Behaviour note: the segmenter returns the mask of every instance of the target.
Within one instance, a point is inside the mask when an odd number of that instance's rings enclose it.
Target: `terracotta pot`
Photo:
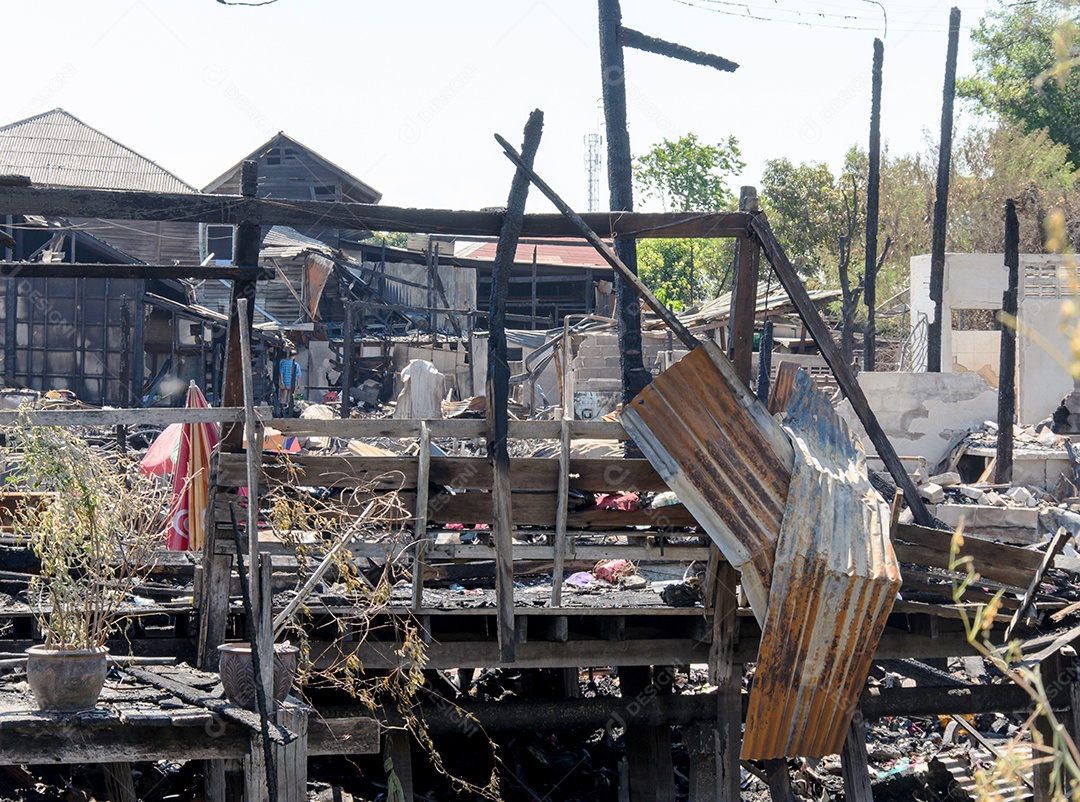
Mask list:
[[[219,646],[219,672],[227,698],[235,704],[249,710],[256,710],[257,700],[254,671],[250,645],[241,643],[230,643]],[[274,644],[273,696],[276,707],[289,695],[296,674],[299,650],[296,646]]]
[[[95,708],[106,678],[108,649],[104,647],[88,649],[51,649],[44,646],[28,647],[27,679],[41,710],[51,712],[78,712]]]

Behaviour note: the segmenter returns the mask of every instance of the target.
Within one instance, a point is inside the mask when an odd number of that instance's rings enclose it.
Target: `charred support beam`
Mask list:
[[[341,386],[340,407],[340,417],[344,419],[350,418],[352,405],[351,398],[351,389],[353,381],[352,367],[354,358],[356,304],[348,301],[345,305],[345,311],[343,328],[342,367],[340,379]]]
[[[236,225],[250,221],[265,226],[282,225],[300,228],[313,226],[401,232],[487,236],[497,237],[502,227],[503,212],[421,209],[338,202],[262,199],[233,195],[222,195],[28,187],[22,188],[0,186],[0,214],[103,218],[125,220],[168,220]],[[738,212],[694,213],[648,213],[598,212],[584,215],[591,228],[610,238],[706,238],[744,235],[749,220]],[[527,214],[522,221],[522,236],[542,238],[576,236],[576,232],[558,214]]]
[[[928,360],[928,372],[940,372],[942,363],[943,297],[949,182],[951,163],[952,136],[957,56],[961,14],[959,8],[953,7],[950,14],[949,32],[944,84],[936,193],[933,215],[933,230],[931,255],[930,296],[935,308],[934,318],[929,325]]]
[[[508,158],[526,173],[538,190],[547,197],[573,226],[577,235],[584,237],[611,266],[640,299],[644,301],[672,330],[690,350],[701,344],[697,339],[678,319],[669,309],[662,304],[629,267],[620,258],[616,252],[612,251],[588,225],[586,220],[572,210],[566,202],[526,164],[510,143],[496,134],[496,139],[503,148]]]
[[[738,64],[722,57],[650,36],[632,29],[620,26],[620,39],[623,46],[677,59],[683,61],[713,68],[727,72],[732,72],[739,68]]]
[[[829,330],[763,215],[753,218],[752,227],[779,280],[788,294],[835,376],[842,392],[850,401],[874,446],[897,486],[902,489],[917,523],[933,528],[934,521],[873,412],[851,368],[844,359]]]
[[[998,426],[997,449],[995,468],[995,483],[1011,484],[1013,471],[1013,426],[1016,410],[1015,372],[1016,368],[1016,328],[1018,304],[1019,248],[1019,228],[1014,199],[1006,199],[1005,206],[1004,262],[1008,273],[1008,284],[1002,300],[998,400],[997,420]]]
[[[514,660],[515,641],[510,464],[508,449],[508,405],[510,370],[508,363],[505,314],[508,295],[509,280],[519,239],[530,182],[527,170],[531,168],[542,135],[543,113],[539,110],[533,110],[525,127],[522,150],[523,167],[519,167],[513,178],[496,252],[491,285],[486,393],[487,397],[488,457],[493,466],[493,535],[496,552],[496,590],[498,613],[498,640],[501,660],[508,661]]]
[[[728,353],[737,374],[746,386],[750,386],[759,268],[759,246],[753,237],[741,237],[736,242],[736,266],[732,296],[732,308],[728,346]],[[743,186],[740,191],[739,210],[751,214],[758,211],[757,190],[751,186]]]
[[[873,797],[867,762],[866,736],[864,716],[857,709],[852,717],[841,755],[845,802],[873,802]]]
[[[626,753],[629,771],[629,797],[632,802],[675,802],[675,793],[672,760],[671,727],[665,724],[651,724],[641,723],[626,726]],[[670,698],[670,688],[673,677],[669,669],[657,667],[651,672],[648,666],[628,666],[618,668],[621,697],[627,701],[628,707],[646,705],[657,699]]]
[[[610,208],[616,211],[632,212],[633,208],[632,158],[628,129],[623,46],[620,41],[621,9],[619,0],[598,0],[600,60],[607,146]],[[631,286],[621,274],[616,274],[615,283],[623,399],[626,404],[650,383],[651,375],[643,366],[640,306]],[[619,239],[615,244],[616,253],[632,274],[637,276],[636,241]]]
[[[876,369],[876,313],[877,245],[879,217],[880,163],[881,144],[880,139],[880,119],[884,46],[880,39],[875,39],[872,72],[872,97],[868,157],[869,161],[868,170],[864,275],[864,298],[867,309],[867,321],[864,336],[864,349],[863,370],[868,372]]]
[[[256,282],[252,279],[233,280],[229,311],[229,319],[226,354],[220,406],[241,406],[243,402],[243,374],[251,372],[251,364],[243,364],[241,353],[240,326],[250,331],[253,325],[256,288]],[[233,261],[237,267],[257,269],[261,238],[259,224],[246,220],[238,225],[234,248]],[[257,161],[244,161],[241,177],[241,190],[244,197],[254,199],[257,187]],[[222,427],[221,451],[239,452],[242,444],[243,426],[234,424]],[[242,297],[248,300],[246,320],[241,321],[238,302]]]

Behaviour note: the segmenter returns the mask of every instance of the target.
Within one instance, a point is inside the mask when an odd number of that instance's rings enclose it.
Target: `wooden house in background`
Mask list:
[[[378,203],[382,196],[380,192],[311,149],[281,131],[204,187],[203,192],[215,194],[241,194],[240,180],[242,164],[252,159],[258,163],[257,197],[290,200],[340,201],[369,204]],[[226,260],[231,256],[234,231],[232,226],[204,225],[201,232],[200,248],[204,259],[214,253],[215,261]],[[369,231],[312,227],[299,230],[299,234],[317,240],[333,249],[346,249],[370,235]]]
[[[172,313],[148,308],[142,299],[147,291],[181,305],[188,299],[180,282],[137,279],[29,278],[16,276],[4,279],[0,291],[0,373],[7,384],[41,390],[66,389],[89,404],[139,403],[147,377],[172,375],[179,386],[172,360],[177,332]],[[0,127],[0,173],[25,175],[40,186],[195,193],[199,191],[165,169],[59,108]],[[78,263],[147,264],[198,263],[198,224],[7,216],[2,222],[16,244],[4,254],[5,259]],[[125,298],[131,316],[120,314]],[[129,349],[126,360],[121,355],[125,342]],[[131,365],[126,376],[121,375],[124,363]],[[121,323],[130,319],[130,329]]]

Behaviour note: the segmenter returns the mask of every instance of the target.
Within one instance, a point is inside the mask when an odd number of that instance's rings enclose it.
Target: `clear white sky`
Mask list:
[[[200,187],[281,129],[382,191],[384,204],[452,208],[504,205],[512,169],[491,137],[497,131],[517,144],[530,109],[541,108],[547,120],[536,168],[573,206],[585,209],[584,135],[601,127],[596,0],[281,0],[260,8],[228,7],[212,0],[39,0],[4,4],[6,81],[0,122],[10,122],[59,106]],[[883,134],[893,153],[922,149],[926,130],[937,138],[950,3],[927,1],[814,0],[745,0],[622,0],[624,24],[644,32],[724,56],[742,65],[732,74],[627,50],[630,135],[635,154],[661,139],[693,132],[711,142],[735,134],[749,166],[736,183],[758,183],[764,161],[778,156],[838,165],[851,144],[867,144],[872,38],[885,36]],[[971,72],[969,30],[992,2],[967,0],[963,10],[959,73]],[[549,211],[545,200],[533,197],[530,210]],[[886,34],[881,5],[889,15]]]

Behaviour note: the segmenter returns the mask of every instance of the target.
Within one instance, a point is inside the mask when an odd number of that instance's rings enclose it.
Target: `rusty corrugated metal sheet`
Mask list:
[[[824,395],[816,391],[808,374],[799,371],[784,421],[794,443],[796,456],[783,523],[776,552],[769,608],[762,634],[742,750],[743,759],[765,759],[794,755],[818,757],[839,752],[877,645],[901,583],[899,568],[889,537],[889,507],[869,484],[863,451]]]
[[[763,631],[742,750],[744,759],[765,759],[796,755],[817,757],[839,751],[901,580],[888,535],[889,507],[869,485],[863,452],[806,373],[797,374],[785,421],[791,440],[738,380],[721,351],[708,342],[678,362],[631,402],[622,417],[624,425],[652,464],[736,567]]]
[[[623,425],[664,480],[719,547],[727,560],[742,573],[743,587],[760,624],[765,621],[777,534],[780,530],[794,455],[786,435],[757,399],[745,387],[717,345],[708,340],[654,380],[621,414]]]

